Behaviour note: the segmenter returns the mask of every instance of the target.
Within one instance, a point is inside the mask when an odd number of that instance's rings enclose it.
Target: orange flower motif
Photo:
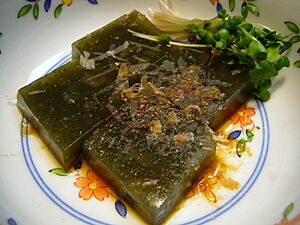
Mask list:
[[[295,217],[290,220],[286,219],[288,218],[284,218],[280,221],[281,222],[274,225],[299,225],[300,223],[300,214],[297,214]]]
[[[109,196],[109,192],[106,189],[107,185],[92,171],[88,170],[86,174],[86,177],[79,177],[77,178],[75,183],[73,184],[77,187],[81,189],[79,193],[79,197],[85,199],[83,200],[88,200],[93,196],[100,201],[102,201]]]
[[[232,123],[235,124],[239,122],[242,126],[246,126],[252,124],[253,122],[250,117],[254,116],[255,114],[256,113],[254,108],[250,107],[249,107],[244,106],[240,108],[236,113],[232,115],[230,119],[231,119]]]
[[[213,6],[214,5],[219,1],[217,0],[210,0],[210,2]]]

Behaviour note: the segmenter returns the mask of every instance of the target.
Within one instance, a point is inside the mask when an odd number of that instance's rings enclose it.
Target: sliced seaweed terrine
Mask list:
[[[112,185],[116,192],[120,196],[151,224],[159,224],[163,222],[186,193],[200,173],[211,161],[214,157],[215,149],[215,143],[207,126],[209,122],[212,127],[217,127],[234,110],[247,99],[250,88],[247,83],[247,71],[233,66],[229,66],[221,60],[224,56],[215,57],[209,69],[205,67],[205,63],[209,61],[209,52],[184,48],[161,46],[155,54],[160,55],[159,61],[151,61],[146,69],[139,71],[132,71],[133,65],[129,62],[121,62],[114,90],[107,105],[113,116],[100,127],[94,133],[84,144],[84,156],[95,171]]]
[[[137,11],[121,17],[108,25],[79,40],[72,45],[73,60],[55,71],[18,90],[18,105],[24,115],[33,125],[64,167],[68,168],[77,157],[82,154],[95,171],[110,184],[113,189],[148,222],[152,224],[160,224],[167,218],[204,168],[210,163],[214,156],[215,145],[208,127],[216,128],[249,97],[251,87],[248,81],[248,73],[245,68],[225,63],[231,57],[225,54],[213,57],[209,49],[196,49],[172,46],[141,39],[132,36],[128,29],[149,34],[160,34],[159,30]]]
[[[157,34],[159,30],[153,26],[145,16],[135,11],[134,11],[117,19],[106,26],[80,40],[73,44],[73,60],[65,65],[33,82],[20,89],[17,95],[17,105],[26,118],[35,128],[44,141],[51,149],[61,164],[67,169],[80,154],[82,143],[101,122],[111,114],[106,107],[113,85],[113,83],[118,73],[118,63],[123,60],[131,60],[133,62],[139,62],[138,56],[155,60],[156,56],[152,54],[152,50],[144,51],[139,54],[140,46],[146,44],[150,45],[151,43],[131,36],[126,29],[139,27],[139,31],[152,34]],[[88,64],[89,60],[87,54],[91,57],[95,65]],[[81,59],[77,56],[82,55]],[[84,53],[87,58],[83,57]]]

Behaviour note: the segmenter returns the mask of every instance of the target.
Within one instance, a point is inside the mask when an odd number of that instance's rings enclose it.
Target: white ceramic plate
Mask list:
[[[32,80],[65,63],[70,57],[70,44],[84,35],[104,25],[123,14],[135,9],[147,14],[147,7],[158,8],[157,1],[139,0],[126,1],[118,0],[98,0],[98,5],[94,5],[85,0],[73,2],[70,6],[64,5],[60,16],[55,19],[52,14],[61,1],[53,1],[47,14],[44,9],[44,1],[40,1],[39,16],[36,21],[32,15],[32,10],[26,15],[17,19],[18,11],[25,5],[34,3],[24,0],[0,1],[0,32],[4,33],[0,40],[0,84],[0,123],[1,127],[0,148],[0,225],[22,224],[48,224],[142,224],[143,223],[128,206],[120,202],[106,186],[102,186],[109,194],[101,201],[93,197],[87,201],[79,197],[80,188],[77,182],[79,177],[86,177],[88,168],[84,163],[80,170],[69,176],[59,176],[49,173],[49,169],[61,167],[36,137],[31,135],[30,130],[22,121],[22,117],[15,106],[14,96],[19,88]],[[184,206],[171,217],[167,224],[257,224],[266,225],[278,223],[282,220],[284,224],[299,224],[300,202],[300,156],[299,145],[300,109],[299,98],[300,70],[292,66],[288,69],[282,70],[274,82],[271,101],[263,104],[254,100],[249,102],[248,107],[255,107],[256,114],[250,119],[262,129],[255,129],[255,139],[250,145],[252,156],[242,157],[240,169],[231,175],[242,184],[238,190],[229,191],[224,188],[218,191],[219,200],[217,204],[211,204],[202,195],[198,195],[186,202]],[[261,12],[260,18],[250,17],[252,21],[261,22],[285,34],[290,33],[282,21],[291,20],[300,25],[299,11],[300,1],[278,1],[266,0],[263,2],[255,1]],[[183,16],[209,18],[216,15],[216,8],[207,0],[173,0],[172,4],[175,10]],[[292,62],[300,58],[297,52],[299,43],[288,53]],[[219,1],[223,6],[227,7],[227,1]],[[283,212],[290,205],[285,212],[287,218],[283,220]],[[240,13],[237,8],[234,13]]]

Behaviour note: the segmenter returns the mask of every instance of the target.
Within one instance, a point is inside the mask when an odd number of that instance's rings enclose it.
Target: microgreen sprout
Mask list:
[[[173,45],[185,47],[202,48],[212,48],[212,46],[211,45],[199,44],[195,44],[187,42],[173,41],[169,35],[167,34],[161,34],[157,36],[144,34],[128,29],[127,31],[131,33],[134,36],[144,39],[157,42],[162,42],[169,45]]]
[[[257,6],[248,0],[243,0],[241,7],[241,15],[229,15],[225,9],[221,7],[218,11],[218,16],[208,20],[202,20],[197,18],[192,20],[181,18],[172,12],[166,13],[155,12],[151,11],[151,15],[154,20],[154,24],[158,26],[164,33],[168,33],[170,36],[164,34],[159,36],[149,36],[141,35],[145,38],[170,44],[181,44],[171,39],[177,36],[184,37],[188,42],[183,45],[187,46],[190,41],[190,47],[210,47],[215,52],[224,52],[229,53],[233,57],[227,64],[240,64],[249,67],[249,80],[253,86],[253,94],[263,101],[267,101],[270,97],[269,90],[272,84],[272,78],[276,77],[278,73],[282,68],[291,66],[289,59],[285,54],[294,44],[300,42],[299,29],[298,25],[290,21],[284,22],[292,34],[285,36],[270,28],[261,24],[251,23],[246,20],[249,12],[255,16],[259,16],[260,12]],[[228,0],[229,8],[231,12],[235,9],[235,0]],[[300,66],[299,60],[293,63],[296,67]]]
[[[269,89],[272,83],[271,79],[277,75],[279,70],[285,67],[289,67],[290,63],[288,58],[282,54],[295,43],[299,41],[299,34],[288,39],[277,32],[263,26],[259,28],[250,23],[245,20],[247,12],[250,11],[255,15],[259,16],[259,12],[256,6],[251,3],[244,2],[245,11],[242,10],[242,16],[236,15],[231,17],[224,8],[218,12],[218,17],[223,21],[222,25],[220,22],[217,27],[210,21],[208,21],[201,26],[192,24],[188,25],[186,29],[188,33],[196,38],[197,42],[211,45],[219,51],[228,51],[233,53],[234,60],[229,63],[235,63],[244,64],[249,66],[249,79],[252,83],[254,87],[254,95],[266,102],[270,97]],[[296,24],[289,22],[288,24],[291,30],[297,33],[298,29]]]

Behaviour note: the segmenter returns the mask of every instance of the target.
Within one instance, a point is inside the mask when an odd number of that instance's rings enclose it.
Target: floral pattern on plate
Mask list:
[[[200,194],[206,198],[208,202],[215,203],[222,200],[223,196],[218,196],[217,192],[221,187],[230,190],[235,191],[241,188],[240,183],[231,177],[230,173],[238,170],[237,166],[226,163],[226,159],[221,158],[229,152],[236,152],[236,154],[231,154],[230,158],[240,158],[245,153],[247,153],[248,157],[252,157],[252,153],[249,147],[245,146],[247,142],[252,142],[255,131],[261,129],[255,125],[253,118],[256,114],[256,109],[248,104],[245,104],[237,110],[237,112],[230,117],[216,132],[217,150],[217,162],[212,164],[204,173],[204,174],[193,187],[188,195],[187,194],[186,200],[196,197]],[[123,204],[109,187],[100,177],[95,174],[85,161],[80,160],[75,163],[73,168],[70,172],[62,168],[53,168],[48,171],[59,176],[75,176],[74,186],[80,189],[78,193],[78,197],[86,201],[90,200],[94,198],[101,202],[110,197],[111,195],[115,200],[115,208],[119,215],[126,218],[127,212],[127,208],[125,204]],[[219,158],[219,154],[223,156]]]
[[[42,4],[40,0],[27,0],[25,1],[30,2],[22,7],[19,11],[17,15],[18,18],[22,17],[26,15],[31,11],[32,11],[33,18],[37,20],[39,16],[40,10],[40,4]],[[54,17],[56,18],[61,15],[62,10],[65,5],[69,6],[72,5],[73,1],[74,0],[61,0],[61,1],[55,8],[54,13]],[[45,12],[47,13],[50,9],[52,5],[52,0],[45,0],[43,6]],[[96,0],[88,0],[88,2],[95,5],[96,4],[98,4],[98,1]]]
[[[237,190],[241,187],[239,182],[232,178],[229,174],[238,170],[238,166],[230,163],[230,159],[237,161],[245,152],[250,157],[252,157],[252,152],[250,148],[246,146],[246,143],[253,141],[255,129],[259,129],[251,118],[256,116],[256,109],[245,104],[222,125],[216,132],[214,137],[217,142],[216,155],[217,160],[213,162],[209,168],[205,171],[197,183],[193,187],[189,196],[190,197],[194,195],[201,194],[210,202],[217,203],[219,199],[222,199],[222,196],[216,196],[217,186],[231,190]],[[234,152],[237,154],[232,154]]]
[[[78,193],[78,197],[86,201],[90,200],[94,198],[101,202],[110,197],[111,195],[115,200],[115,208],[119,215],[126,218],[127,213],[127,209],[124,203],[118,199],[118,198],[103,180],[93,172],[93,170],[84,162],[78,160],[74,165],[73,169],[69,171],[62,168],[53,168],[48,171],[51,173],[60,176],[75,176],[76,178],[74,184],[74,186],[80,189]]]
[[[123,217],[126,217],[127,213],[127,209],[126,207],[116,196],[110,189],[106,183],[90,169],[87,169],[85,176],[79,176],[76,180],[74,184],[77,188],[80,188],[79,194],[79,198],[81,198],[84,200],[90,200],[94,196],[97,200],[102,201],[110,196],[114,197],[116,199],[115,204],[115,208],[119,215]]]
[[[90,197],[94,197],[100,201],[102,201],[109,196],[109,192],[107,189],[108,185],[91,170],[89,168],[87,172],[86,171],[86,176],[81,176],[77,178],[76,177],[76,182],[73,184],[77,187],[81,189],[78,196],[84,200],[88,200],[92,198]]]
[[[290,216],[290,214],[291,214],[293,210],[295,205],[294,204],[293,202],[289,204],[285,209],[283,213],[283,217],[279,223],[275,224],[276,225],[299,225],[300,223],[300,213],[297,214],[293,216]]]

